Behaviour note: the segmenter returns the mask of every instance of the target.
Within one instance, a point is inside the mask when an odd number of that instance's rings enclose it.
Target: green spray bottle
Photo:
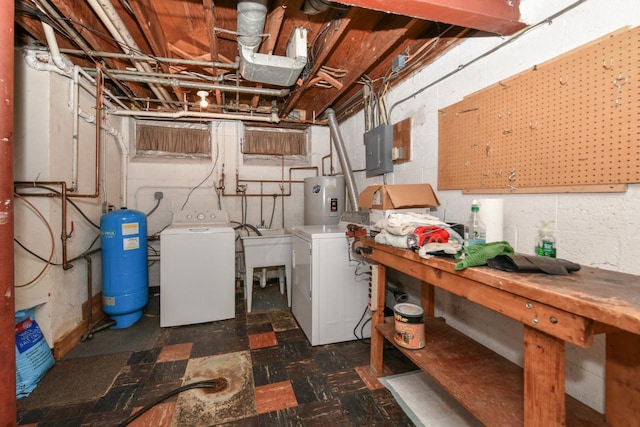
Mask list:
[[[549,226],[550,221],[542,220],[542,227],[538,233],[538,239],[536,245],[536,254],[539,256],[545,256],[555,258],[556,256],[556,242],[552,232]]]

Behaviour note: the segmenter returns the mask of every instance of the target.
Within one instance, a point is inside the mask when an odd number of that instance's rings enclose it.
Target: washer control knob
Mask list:
[[[206,217],[204,213],[198,213],[197,218],[199,220],[204,220]]]

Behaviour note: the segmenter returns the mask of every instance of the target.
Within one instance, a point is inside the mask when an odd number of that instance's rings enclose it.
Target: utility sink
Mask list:
[[[281,268],[279,278],[280,292],[284,294],[286,282],[288,306],[291,307],[291,281],[292,247],[291,249],[292,236],[287,229],[277,229],[275,230],[259,230],[263,235],[241,236],[244,253],[245,267],[245,276],[244,285],[245,299],[247,303],[247,312],[251,312],[252,293],[253,283],[253,270],[256,268],[263,268],[261,283],[262,288],[266,283],[266,268],[278,266],[284,267],[284,275]]]

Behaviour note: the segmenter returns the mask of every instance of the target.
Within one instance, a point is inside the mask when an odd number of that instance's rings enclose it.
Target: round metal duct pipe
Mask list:
[[[302,7],[302,11],[306,14],[311,15],[315,15],[327,11],[331,6],[331,2],[327,0],[306,0]]]
[[[349,196],[349,200],[351,205],[351,210],[355,211],[359,211],[358,202],[358,193],[350,163],[345,148],[343,139],[339,127],[336,115],[333,109],[330,108],[326,110],[326,114],[336,150],[343,172]]]
[[[237,5],[237,27],[238,35],[237,40],[240,45],[251,49],[255,52],[261,43],[267,12],[267,0],[240,0]]]

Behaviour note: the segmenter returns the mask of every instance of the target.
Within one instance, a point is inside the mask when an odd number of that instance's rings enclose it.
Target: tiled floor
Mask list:
[[[19,409],[17,416],[19,426],[118,426],[134,412],[186,384],[208,379],[216,379],[216,389],[195,389],[176,394],[155,405],[129,425],[134,426],[321,426],[413,426],[390,394],[371,374],[368,368],[369,344],[358,341],[312,347],[288,309],[245,313],[242,292],[237,292],[236,319],[182,327],[162,328],[152,349],[132,352],[107,392],[104,396],[84,402],[26,409]],[[415,366],[394,349],[385,349],[385,362],[391,374],[414,370]]]

